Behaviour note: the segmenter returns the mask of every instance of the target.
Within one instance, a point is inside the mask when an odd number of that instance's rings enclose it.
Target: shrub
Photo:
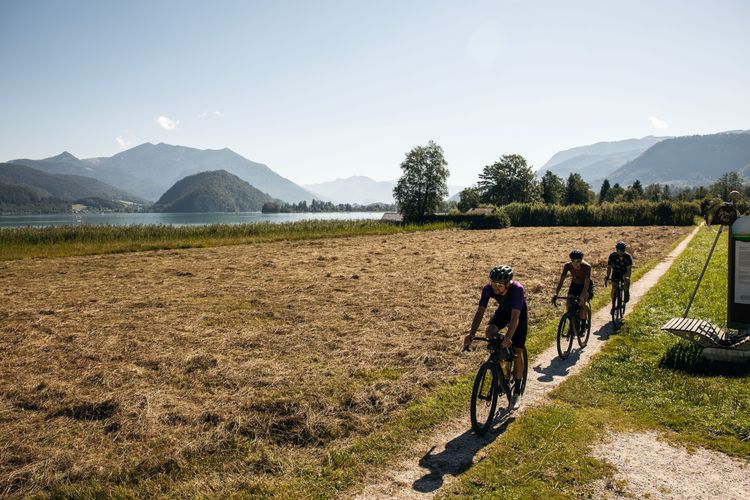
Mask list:
[[[695,202],[667,202],[636,201],[629,203],[606,203],[599,205],[572,205],[562,206],[558,205],[526,204],[515,203],[504,206],[502,210],[509,216],[511,225],[516,227],[531,226],[609,226],[654,225],[694,225],[695,216],[700,215],[700,205]]]
[[[499,210],[491,214],[463,214],[459,213],[443,214],[438,214],[422,217],[419,223],[452,223],[467,229],[500,229],[510,227],[510,219],[507,213],[503,210]]]

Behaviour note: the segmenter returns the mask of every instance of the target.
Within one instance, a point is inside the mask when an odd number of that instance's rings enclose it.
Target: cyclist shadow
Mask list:
[[[581,350],[577,349],[572,352],[567,358],[563,360],[558,357],[554,357],[547,366],[536,365],[532,367],[533,371],[541,375],[536,380],[540,382],[551,382],[556,377],[564,377],[568,375],[570,368],[576,364],[580,358]]]
[[[434,445],[420,460],[418,465],[430,471],[413,483],[413,490],[423,493],[433,492],[441,487],[444,481],[444,475],[449,474],[455,477],[466,471],[474,464],[473,460],[478,451],[491,443],[505,431],[508,425],[515,420],[507,411],[496,415],[492,427],[484,436],[479,436],[470,429],[446,443],[444,451],[433,455]]]
[[[533,371],[541,375],[536,380],[540,382],[552,382],[555,377],[564,377],[568,375],[570,368],[577,364],[580,359],[583,350],[579,348],[571,352],[568,358],[563,360],[558,357],[554,357],[547,366],[543,367],[539,365],[532,367]],[[608,322],[590,334],[600,341],[604,341],[608,340],[614,331],[612,323]]]

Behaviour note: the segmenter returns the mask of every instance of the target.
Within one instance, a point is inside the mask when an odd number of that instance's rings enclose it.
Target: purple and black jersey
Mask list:
[[[490,322],[501,329],[510,324],[511,311],[515,309],[520,310],[519,323],[517,329],[513,336],[513,345],[520,348],[524,346],[528,327],[528,314],[524,288],[522,284],[516,281],[511,281],[508,287],[506,295],[501,295],[494,292],[491,283],[484,286],[482,290],[479,306],[487,308],[490,298],[494,298],[499,305]]]

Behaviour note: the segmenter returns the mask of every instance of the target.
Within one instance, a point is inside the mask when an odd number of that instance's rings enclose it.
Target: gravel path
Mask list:
[[[700,448],[691,453],[681,447],[676,447],[659,440],[659,435],[654,432],[612,434],[607,442],[601,444],[593,450],[592,455],[613,465],[618,471],[610,481],[598,483],[595,498],[617,499],[621,498],[710,499],[738,500],[747,498],[750,493],[750,469],[748,462],[731,458],[724,454]]]
[[[442,488],[454,478],[467,470],[475,463],[482,459],[485,447],[498,437],[497,431],[481,438],[470,431],[467,400],[467,412],[440,427],[435,433],[414,445],[395,468],[370,478],[364,490],[353,495],[358,499],[393,498],[431,498],[440,492]],[[608,306],[593,314],[591,337],[585,350],[575,349],[566,360],[558,359],[555,344],[531,361],[529,375],[521,409],[514,412],[513,417],[518,418],[527,408],[543,404],[547,401],[546,395],[568,376],[579,372],[601,348],[612,332]],[[626,313],[634,308],[643,296],[666,272],[676,258],[684,250],[699,228],[695,228],[666,258],[631,286],[630,299]]]

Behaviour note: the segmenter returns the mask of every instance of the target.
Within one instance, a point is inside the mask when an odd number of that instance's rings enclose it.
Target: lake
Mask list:
[[[242,212],[238,213],[105,213],[12,215],[0,216],[0,228],[33,226],[38,227],[84,224],[99,225],[166,225],[179,226],[223,224],[263,223],[261,222],[277,223],[292,222],[306,220],[332,220],[379,219],[383,217],[383,212],[341,212],[319,213],[291,213],[265,214],[258,212]]]

